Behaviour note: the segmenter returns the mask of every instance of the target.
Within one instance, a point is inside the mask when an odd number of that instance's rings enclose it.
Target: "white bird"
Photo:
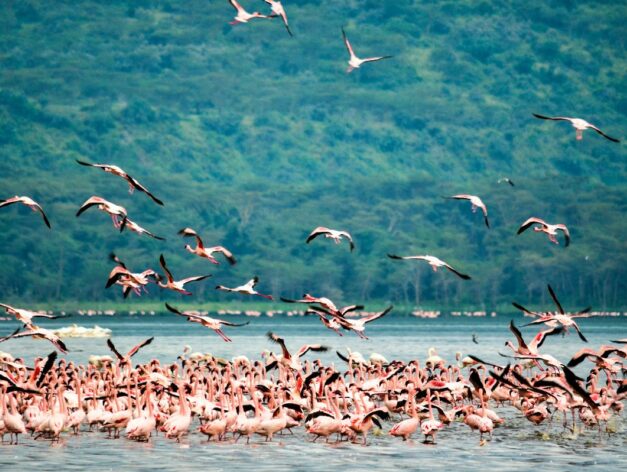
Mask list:
[[[331,229],[324,227],[317,227],[310,233],[306,240],[307,244],[318,236],[323,235],[327,238],[334,240],[336,244],[339,244],[342,238],[346,238],[349,242],[350,250],[353,251],[355,247],[352,237],[347,231],[340,231]]]
[[[280,0],[263,0],[270,6],[274,16],[280,16],[282,19],[286,29],[290,36],[294,36],[293,35],[289,27],[287,16],[284,8]]]
[[[483,202],[480,197],[472,195],[462,194],[458,194],[460,195],[456,195],[449,197],[445,197],[449,199],[466,200],[470,201],[472,212],[475,213],[479,207],[482,211],[484,216],[484,220],[487,227],[490,228],[488,217],[488,213],[486,205]]]
[[[32,325],[32,319],[38,317],[52,319],[64,318],[70,315],[51,315],[13,307],[4,303],[0,303],[0,307],[4,308],[8,314],[15,316],[15,318],[26,325]]]
[[[234,25],[246,23],[255,18],[271,18],[270,16],[264,15],[258,12],[249,13],[235,0],[229,0],[229,3],[236,9],[237,13],[233,20],[228,24]]]
[[[363,64],[369,62],[374,62],[393,57],[391,56],[383,56],[373,57],[362,59],[356,56],[350,43],[343,28],[342,27],[342,31],[344,42],[350,56],[350,58],[348,62],[349,66],[346,72],[349,73],[353,70],[360,67]]]
[[[98,168],[106,172],[120,177],[127,181],[129,185],[129,193],[133,193],[135,189],[144,193],[156,203],[163,206],[163,202],[157,198],[145,187],[139,183],[139,182],[118,166],[107,164],[94,164],[78,160],[76,160],[78,164],[90,167]]]
[[[27,337],[29,336],[38,339],[45,339],[51,342],[57,349],[63,353],[67,353],[68,352],[67,348],[60,338],[50,330],[29,324],[26,330],[20,332],[21,327],[10,335],[2,338],[0,338],[0,343],[10,339],[15,338]]]
[[[398,259],[409,260],[413,259],[418,260],[423,260],[427,262],[433,269],[435,273],[439,267],[444,267],[452,272],[461,278],[465,280],[470,280],[471,277],[456,270],[451,266],[445,262],[436,257],[427,255],[411,256],[400,256],[389,254],[388,253],[388,257],[392,259]]]
[[[11,205],[16,203],[20,203],[29,207],[34,211],[39,212],[42,216],[45,224],[51,229],[51,226],[47,217],[42,208],[39,204],[29,197],[25,196],[15,196],[8,199],[0,200],[0,208]]]
[[[618,139],[611,137],[607,135],[598,128],[590,123],[582,119],[577,118],[563,117],[550,117],[532,113],[537,118],[545,120],[564,121],[569,121],[576,130],[576,140],[583,140],[583,131],[589,129],[593,130],[605,138],[613,142],[619,143],[620,141]]]
[[[511,187],[515,186],[513,182],[510,178],[506,177],[505,177],[498,179],[497,183],[505,182],[509,184]]]
[[[191,295],[191,292],[187,291],[184,287],[187,283],[200,281],[212,276],[211,275],[193,276],[177,281],[175,281],[171,273],[167,267],[165,259],[162,253],[160,256],[160,264],[166,275],[167,280],[166,283],[162,283],[163,278],[157,274],[158,280],[158,284],[160,287],[176,291],[185,295]]]
[[[229,326],[235,326],[235,327],[248,325],[250,322],[242,323],[234,323],[205,316],[200,315],[200,313],[191,311],[186,311],[182,312],[167,303],[165,303],[166,308],[170,311],[178,315],[187,317],[188,321],[199,323],[204,326],[213,330],[226,342],[230,342],[232,341],[221,329],[222,325]]]
[[[126,218],[126,224],[121,227],[121,231],[126,228],[131,231],[141,235],[141,234],[145,234],[150,237],[158,240],[165,241],[165,238],[157,236],[139,225],[133,221],[129,218]]]
[[[127,210],[123,207],[112,203],[98,196],[92,196],[84,202],[76,213],[76,217],[79,217],[84,211],[96,205],[98,209],[107,213],[111,216],[114,226],[114,227],[119,229],[126,225],[127,217]],[[119,220],[121,216],[122,221]]]
[[[256,291],[255,288],[259,280],[256,275],[254,278],[250,280],[245,284],[237,287],[231,288],[220,285],[216,286],[216,289],[219,290],[238,293],[248,295],[255,295],[263,297],[273,301],[273,297],[270,295],[262,294]]]
[[[233,255],[229,250],[222,246],[205,247],[202,240],[194,229],[186,227],[180,230],[177,234],[187,237],[195,237],[196,241],[196,248],[193,248],[189,245],[185,245],[186,250],[191,253],[207,259],[214,264],[220,264],[213,255],[215,253],[222,253],[232,266],[237,262]]]
[[[570,242],[570,234],[568,228],[563,224],[552,225],[537,217],[531,217],[524,222],[518,229],[517,234],[520,234],[530,227],[534,224],[538,224],[541,226],[536,226],[533,228],[535,232],[544,232],[549,237],[550,241],[556,244],[560,243],[556,240],[557,230],[564,232],[565,242],[565,247],[569,246]]]

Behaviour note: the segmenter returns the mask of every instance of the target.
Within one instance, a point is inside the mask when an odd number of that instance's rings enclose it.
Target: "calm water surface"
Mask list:
[[[229,443],[207,444],[199,433],[191,434],[181,445],[157,435],[150,444],[139,444],[122,439],[109,441],[101,432],[82,433],[78,438],[65,433],[60,445],[25,438],[20,446],[0,446],[0,471],[41,470],[120,470],[331,470],[401,469],[414,470],[473,470],[489,468],[493,470],[570,470],[584,467],[589,470],[627,470],[627,436],[621,417],[616,422],[617,434],[599,439],[598,433],[586,432],[575,437],[561,432],[561,417],[551,429],[547,424],[536,427],[521,417],[517,410],[507,407],[498,410],[507,423],[495,431],[493,440],[482,446],[466,425],[457,422],[441,430],[436,446],[424,445],[418,440],[403,442],[386,434],[371,435],[367,447],[343,443],[339,445],[306,442],[302,427],[293,435],[277,436],[273,443],[263,443],[263,437],[256,438],[250,445]],[[276,316],[255,318],[229,317],[235,321],[251,320],[250,325],[240,328],[224,328],[234,343],[225,343],[211,332],[173,315],[162,314],[153,316],[78,317],[59,320],[46,320],[40,324],[47,328],[57,328],[73,323],[89,327],[96,324],[113,330],[112,338],[119,350],[125,351],[143,339],[154,335],[155,340],[134,358],[139,363],[157,357],[163,362],[173,362],[187,344],[195,350],[227,358],[242,354],[257,359],[265,348],[277,351],[277,346],[267,340],[265,333],[271,330],[286,338],[288,348],[295,350],[305,343],[323,343],[332,349],[327,353],[317,353],[326,362],[333,362],[342,369],[345,365],[335,354],[335,350],[346,352],[347,347],[368,356],[375,351],[390,360],[425,359],[429,347],[436,347],[440,355],[452,363],[456,352],[469,353],[500,363],[505,361],[497,352],[506,353],[505,341],[513,338],[507,327],[511,317],[485,318],[448,317],[431,320],[399,315],[391,316],[372,323],[366,330],[370,340],[361,340],[351,334],[340,337],[324,328],[313,318]],[[581,319],[581,327],[593,349],[615,338],[627,337],[627,318]],[[65,340],[70,352],[65,359],[85,363],[90,354],[110,354],[104,339],[70,339]],[[542,350],[565,362],[584,345],[575,334],[548,338]],[[0,349],[29,360],[52,351],[50,343],[23,339],[4,342]],[[12,322],[0,322],[0,335],[7,334],[18,325]],[[530,327],[522,329],[525,339],[531,338],[536,330]],[[480,344],[473,344],[471,337],[474,332]],[[516,318],[517,324],[523,324],[523,318]],[[385,424],[385,434],[391,425]]]

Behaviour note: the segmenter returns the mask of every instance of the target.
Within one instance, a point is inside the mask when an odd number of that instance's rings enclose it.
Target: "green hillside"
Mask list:
[[[190,303],[233,299],[212,289],[218,283],[239,285],[257,274],[260,291],[292,297],[307,291],[343,302],[398,303],[423,306],[492,308],[515,300],[536,307],[547,302],[546,283],[552,283],[568,309],[591,305],[596,309],[627,308],[627,196],[625,143],[615,144],[588,130],[581,142],[567,123],[536,120],[531,113],[582,117],[624,142],[627,125],[627,3],[585,1],[542,2],[452,1],[284,1],[294,35],[291,39],[278,19],[229,26],[235,12],[225,1],[6,1],[0,12],[0,198],[27,194],[41,203],[54,226],[51,232],[25,207],[0,208],[0,301],[26,304],[82,300],[121,300],[120,289],[103,290],[111,265],[106,256],[113,250],[135,271],[158,267],[159,253],[164,253],[176,277],[212,272],[213,278],[194,287]],[[125,206],[134,221],[168,240],[164,243],[128,232],[116,233],[107,215],[94,210],[74,216],[81,203],[94,194]],[[176,231],[185,226],[194,227],[208,244],[223,244],[234,252],[239,264],[215,266],[186,253]],[[542,234],[515,235],[517,227],[530,215],[570,226],[572,246],[555,246]],[[75,159],[120,165],[166,203],[160,208],[140,192],[129,196],[124,180],[76,164]],[[474,278],[465,283],[446,271],[434,274],[426,264],[389,260],[385,253],[436,255]],[[354,253],[327,240],[304,243],[307,234],[318,225],[351,231],[357,247]],[[395,57],[345,74],[347,56],[341,36],[342,25],[360,57],[390,54]],[[478,194],[488,205],[492,227],[489,231],[467,203],[442,199],[456,193]],[[244,0],[247,10],[267,11],[264,1]],[[154,289],[143,300],[178,299]],[[496,182],[505,175],[513,179],[515,187]]]

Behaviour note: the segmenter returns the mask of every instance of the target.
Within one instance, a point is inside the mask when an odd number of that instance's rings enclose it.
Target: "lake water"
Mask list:
[[[465,470],[489,469],[496,470],[570,470],[584,467],[588,470],[627,470],[627,435],[621,417],[616,420],[617,433],[600,439],[597,432],[588,431],[575,437],[561,432],[561,416],[551,428],[547,423],[536,428],[510,406],[497,410],[506,420],[505,426],[495,430],[493,440],[480,447],[478,436],[462,423],[451,424],[440,432],[436,446],[422,444],[420,438],[405,443],[387,435],[392,423],[384,423],[384,434],[369,436],[369,445],[312,443],[307,441],[302,428],[295,429],[295,435],[276,436],[273,443],[264,443],[264,438],[256,437],[248,446],[243,443],[205,443],[205,437],[195,432],[179,444],[157,435],[149,444],[138,444],[124,439],[108,440],[102,432],[82,433],[78,438],[65,433],[60,445],[52,445],[47,441],[24,438],[19,446],[3,445],[0,449],[0,471],[41,470],[249,470],[388,470],[397,469],[420,470],[446,469]],[[346,352],[347,347],[368,356],[375,351],[390,360],[426,359],[428,348],[436,347],[439,355],[453,363],[457,351],[501,363],[507,362],[497,352],[506,353],[505,340],[514,340],[507,326],[512,317],[482,318],[448,317],[424,319],[394,314],[370,324],[365,331],[370,340],[361,340],[348,332],[343,338],[325,329],[315,318],[282,316],[250,318],[230,316],[229,321],[251,321],[247,327],[224,329],[234,342],[226,343],[213,333],[172,314],[160,314],[152,316],[131,316],[127,315],[84,317],[42,321],[41,326],[55,328],[75,323],[90,328],[95,324],[112,330],[112,338],[119,350],[124,352],[141,340],[154,335],[155,340],[133,359],[138,363],[157,357],[163,362],[173,362],[187,344],[195,351],[208,352],[226,359],[241,354],[257,359],[264,349],[278,350],[264,335],[269,330],[285,337],[289,350],[296,350],[304,343],[322,343],[332,348],[326,353],[314,353],[326,362],[334,362],[339,369],[346,365],[335,355],[335,350]],[[627,337],[627,317],[582,319],[579,324],[593,348],[617,338]],[[85,364],[90,354],[110,354],[104,339],[68,338],[66,343],[70,351],[64,358]],[[586,345],[572,332],[564,337],[549,337],[541,350],[567,363],[572,354]],[[31,361],[35,356],[47,355],[53,348],[48,342],[22,339],[0,343],[0,349]],[[0,322],[0,335],[8,334],[18,325],[13,322]],[[522,329],[525,339],[530,339],[537,330],[531,327]],[[471,336],[474,332],[480,344],[473,344]],[[519,325],[529,318],[514,317]]]

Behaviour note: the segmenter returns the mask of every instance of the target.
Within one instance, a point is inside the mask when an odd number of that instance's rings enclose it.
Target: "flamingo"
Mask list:
[[[56,319],[68,317],[70,315],[51,315],[44,313],[36,312],[24,309],[16,308],[6,304],[0,302],[0,307],[4,308],[7,313],[14,316],[19,321],[26,325],[31,325],[33,318],[39,318]]]
[[[363,64],[369,62],[374,62],[379,61],[385,59],[391,58],[393,56],[386,56],[372,57],[361,59],[356,56],[350,43],[343,28],[342,29],[342,33],[344,42],[350,57],[348,62],[349,66],[346,71],[346,73],[350,73],[355,69],[360,67]]]
[[[178,281],[175,281],[171,273],[167,267],[165,258],[162,253],[160,256],[160,264],[162,268],[166,275],[166,283],[162,283],[163,277],[158,276],[158,285],[163,288],[172,290],[181,293],[185,295],[191,295],[192,293],[188,291],[184,288],[187,283],[199,281],[203,280],[212,276],[212,275],[193,276],[182,279]]]
[[[282,364],[298,372],[302,371],[302,366],[300,360],[300,358],[310,351],[319,352],[325,352],[329,349],[327,347],[319,344],[306,344],[302,346],[294,356],[291,355],[286,346],[284,339],[269,331],[267,335],[270,340],[280,345],[282,352],[282,357],[280,361]]]
[[[249,13],[235,0],[229,0],[229,2],[237,12],[237,15],[233,18],[235,19],[228,24],[235,25],[244,23],[248,23],[250,20],[257,18],[271,18],[270,16],[264,15],[258,12]]]
[[[350,252],[354,250],[355,246],[351,235],[346,231],[341,230],[341,231],[330,229],[325,227],[319,226],[314,229],[309,235],[306,240],[307,245],[314,239],[321,235],[334,240],[336,244],[339,244],[342,239],[345,238],[349,241]]]
[[[605,138],[613,142],[619,143],[620,141],[614,138],[607,135],[598,128],[590,123],[584,120],[579,118],[561,117],[550,117],[537,114],[533,113],[534,117],[545,120],[562,121],[566,121],[570,122],[572,126],[576,129],[576,140],[583,140],[583,132],[588,129],[592,129],[593,130]]]
[[[81,165],[101,169],[103,171],[122,178],[127,181],[129,188],[129,193],[132,193],[136,190],[144,193],[156,203],[163,206],[163,202],[157,198],[145,187],[121,168],[117,166],[109,164],[97,164],[89,163],[84,161],[76,160],[77,163]]]
[[[289,27],[287,16],[284,8],[280,0],[263,0],[270,6],[274,16],[280,16],[282,19],[285,27],[290,36],[294,36],[293,35]]]
[[[473,195],[463,194],[459,194],[449,197],[444,197],[449,199],[466,200],[470,201],[471,205],[472,212],[475,213],[479,207],[482,211],[484,216],[484,220],[487,227],[490,228],[488,217],[488,211],[486,206],[483,202],[480,197]]]
[[[204,326],[215,331],[224,341],[229,342],[233,341],[228,337],[227,337],[221,329],[222,325],[238,327],[247,325],[251,322],[239,323],[234,323],[222,320],[216,319],[201,315],[197,312],[187,311],[182,312],[167,303],[165,303],[166,308],[173,313],[178,315],[187,317],[188,321],[199,323]]]
[[[76,213],[76,217],[79,217],[83,212],[92,207],[95,206],[100,210],[108,213],[111,217],[115,228],[122,229],[125,225],[127,221],[127,210],[123,207],[112,203],[98,196],[92,196],[84,202]],[[118,220],[121,216],[122,221]]]
[[[513,182],[510,178],[506,177],[504,177],[499,179],[498,179],[497,183],[505,182],[509,184],[509,185],[513,187],[515,186]]]
[[[119,365],[131,365],[131,358],[142,348],[152,343],[155,337],[152,337],[147,339],[136,345],[127,352],[126,355],[122,355],[116,348],[112,341],[109,339],[107,339],[107,344],[111,351],[114,353],[118,360]]]
[[[538,224],[541,226],[536,226],[533,228],[535,232],[544,232],[548,236],[550,241],[558,245],[559,243],[556,238],[557,232],[558,230],[563,232],[565,239],[565,247],[568,247],[570,243],[570,234],[568,228],[563,224],[558,224],[554,225],[546,223],[544,220],[536,217],[530,217],[518,228],[517,234],[520,234],[526,230],[534,224]]]
[[[177,234],[189,237],[195,237],[197,243],[196,248],[193,248],[189,245],[185,245],[186,250],[191,253],[207,259],[214,264],[218,265],[220,263],[213,257],[213,253],[222,253],[231,265],[236,264],[236,260],[231,252],[223,246],[205,247],[202,240],[194,230],[190,228],[183,228]]]
[[[392,259],[405,260],[423,260],[427,262],[432,268],[435,273],[439,267],[444,267],[459,277],[465,280],[470,280],[471,277],[456,270],[451,266],[445,262],[436,257],[428,255],[408,256],[400,256],[389,254],[388,253],[388,257]]]
[[[16,401],[13,395],[6,392],[6,387],[4,387],[1,393],[2,397],[2,410],[4,414],[3,419],[4,423],[4,427],[9,434],[11,439],[10,444],[13,444],[13,436],[15,436],[15,444],[18,445],[18,434],[26,434],[26,428],[22,418],[16,407]],[[9,399],[9,410],[6,406],[6,399],[7,395]]]
[[[44,211],[40,205],[35,201],[29,197],[25,196],[15,196],[4,200],[0,200],[0,208],[11,205],[16,203],[20,203],[32,209],[32,210],[40,213],[47,227],[51,228],[50,223]]]
[[[144,234],[156,240],[165,241],[165,238],[157,236],[151,232],[142,227],[128,217],[127,216],[125,225],[121,226],[121,231],[127,228],[131,231],[141,235]]]
[[[38,339],[45,339],[51,342],[57,349],[63,353],[67,353],[68,349],[58,336],[48,329],[38,327],[29,323],[26,330],[20,332],[20,328],[10,335],[2,338],[0,338],[0,343],[12,338],[31,337]]]
[[[178,385],[179,403],[179,409],[168,418],[163,425],[163,429],[167,438],[175,438],[179,443],[182,436],[188,433],[192,418],[191,417],[191,412],[183,384],[179,381]]]
[[[217,290],[238,293],[246,295],[254,295],[262,297],[273,301],[273,297],[270,295],[258,293],[255,288],[259,281],[259,279],[256,275],[253,279],[249,280],[246,284],[232,288],[226,287],[222,285],[215,286]]]

